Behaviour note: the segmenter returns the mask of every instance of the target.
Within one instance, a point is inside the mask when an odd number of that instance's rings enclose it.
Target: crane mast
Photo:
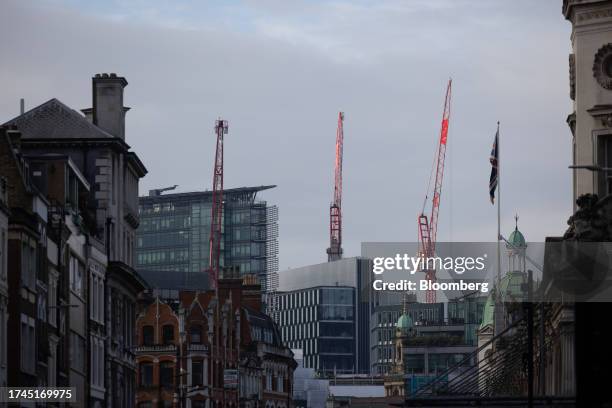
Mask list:
[[[216,146],[215,160],[213,174],[213,185],[211,213],[211,225],[209,243],[209,274],[212,288],[216,290],[218,282],[220,267],[220,258],[221,238],[223,218],[223,147],[224,135],[228,133],[228,122],[220,118],[215,122]]]
[[[435,256],[436,239],[438,218],[444,171],[445,157],[447,145],[448,131],[450,116],[451,91],[452,79],[449,80],[446,93],[442,118],[440,135],[437,152],[437,158],[435,158],[435,170],[436,170],[432,200],[431,214],[429,218],[425,214],[425,207],[427,199],[426,194],[425,202],[421,213],[418,218],[419,242],[419,249],[420,255],[426,259]],[[436,273],[435,268],[431,268],[425,263],[426,280],[432,283],[436,281]],[[426,303],[436,303],[436,293],[433,289],[429,288],[426,292]]]
[[[343,129],[344,113],[339,111],[336,137],[335,168],[335,175],[334,194],[333,201],[330,206],[330,246],[327,250],[328,258],[329,262],[341,259],[343,251],[342,246],[342,213],[341,209],[342,189],[342,172],[343,150]]]

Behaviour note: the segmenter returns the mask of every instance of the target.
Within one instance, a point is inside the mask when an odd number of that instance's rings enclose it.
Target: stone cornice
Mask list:
[[[586,6],[590,6],[603,4],[607,2],[607,0],[563,0],[562,13],[566,19],[574,23],[599,18],[612,17],[612,8],[591,10],[579,12],[579,8]]]

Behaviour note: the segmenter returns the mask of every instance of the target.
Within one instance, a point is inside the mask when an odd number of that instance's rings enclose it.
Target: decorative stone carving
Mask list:
[[[600,19],[612,17],[612,10],[606,9],[608,10],[595,10],[577,14],[577,21],[580,22],[587,21],[593,19]]]
[[[599,49],[595,55],[594,59],[593,70],[593,74],[598,83],[604,88],[607,89],[612,90],[612,43],[608,43]]]
[[[600,200],[596,194],[583,194],[575,201],[579,209],[568,220],[569,227],[565,233],[563,239],[590,242],[597,242],[612,241],[612,195],[609,195]]]

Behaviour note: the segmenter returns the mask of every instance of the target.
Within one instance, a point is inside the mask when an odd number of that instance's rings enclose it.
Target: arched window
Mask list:
[[[139,364],[139,371],[140,387],[149,387],[153,385],[153,364],[148,362]]]
[[[172,325],[164,325],[162,329],[162,332],[163,344],[170,344],[174,342],[174,326]]]
[[[142,327],[142,345],[147,346],[152,346],[154,343],[154,330],[153,326],[147,325]]]
[[[167,361],[165,361],[160,363],[159,379],[159,383],[162,387],[167,388],[172,388],[174,385],[174,363]]]
[[[192,325],[190,329],[190,339],[191,343],[195,344],[199,344],[202,343],[202,326],[200,325]]]

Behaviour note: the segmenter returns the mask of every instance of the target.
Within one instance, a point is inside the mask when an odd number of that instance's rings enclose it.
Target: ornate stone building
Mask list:
[[[612,167],[612,112],[612,3],[608,0],[563,0],[563,15],[572,25],[571,44],[573,52],[569,55],[570,97],[573,102],[573,111],[568,117],[567,121],[572,133],[573,164],[580,166],[594,165],[604,167]],[[612,182],[607,171],[591,171],[587,169],[574,170],[573,181],[574,200],[583,194],[597,194],[602,197],[612,192]]]
[[[15,127],[21,132],[20,149],[27,156],[60,155],[68,157],[88,185],[89,191],[81,203],[91,216],[84,219],[78,228],[86,228],[92,239],[84,243],[84,253],[90,255],[80,263],[73,267],[83,276],[84,293],[91,291],[100,302],[104,310],[79,308],[78,323],[83,322],[82,329],[73,340],[80,344],[82,338],[85,349],[96,355],[95,360],[87,354],[85,366],[79,375],[89,381],[87,401],[91,406],[104,405],[111,407],[133,407],[135,397],[135,385],[134,334],[137,296],[146,288],[146,284],[133,269],[135,231],[138,226],[138,182],[146,173],[146,169],[127,143],[125,135],[125,114],[129,108],[123,106],[123,92],[127,82],[125,78],[110,74],[98,74],[92,80],[92,108],[83,109],[84,116],[56,99],[52,99],[9,121],[4,125]],[[59,258],[58,271],[61,283],[68,271],[63,271],[65,264]],[[77,296],[76,303],[83,306],[89,299]],[[65,304],[71,304],[73,290]],[[61,248],[63,240],[60,235],[59,244]]]
[[[145,303],[136,323],[138,336],[136,350],[138,369],[137,407],[188,407],[195,408],[232,407],[263,407],[290,408],[293,374],[296,364],[290,350],[282,344],[278,328],[271,318],[261,312],[261,287],[253,281],[253,276],[240,277],[227,275],[219,281],[218,298],[214,291],[199,292],[181,291],[178,298],[162,300],[157,298]]]

